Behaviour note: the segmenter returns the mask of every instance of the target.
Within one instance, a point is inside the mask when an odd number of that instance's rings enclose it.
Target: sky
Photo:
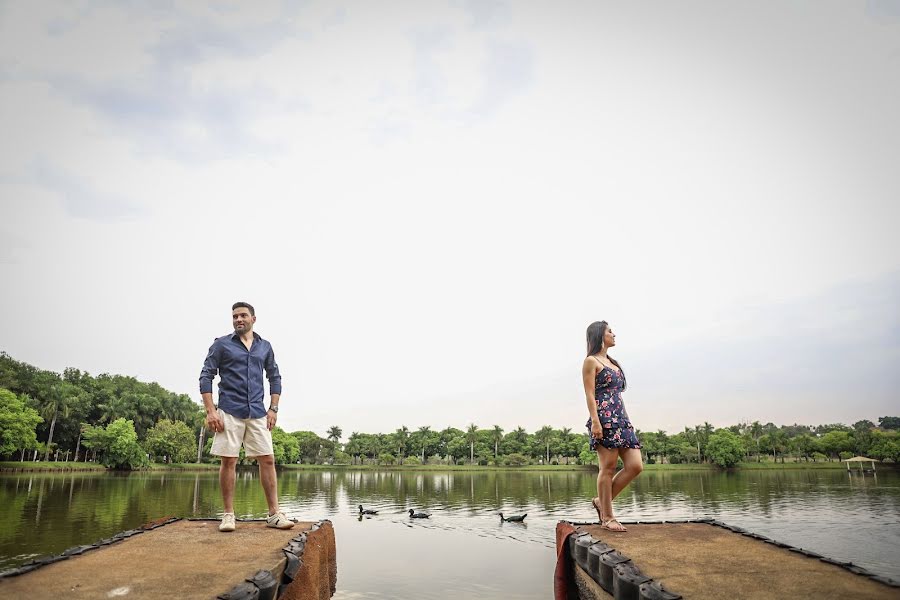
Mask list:
[[[256,332],[273,343],[284,386],[278,424],[287,430],[389,432],[401,427],[584,428],[587,412],[580,373],[588,324],[606,319],[618,336],[613,354],[629,377],[625,403],[638,429],[675,431],[707,421],[718,427],[745,421],[812,424],[856,421],[900,413],[900,95],[900,1],[713,2],[508,2],[489,0],[335,2],[0,2],[0,315],[0,350],[40,368],[132,375],[198,399],[198,374],[212,339],[231,331],[230,304],[248,300],[257,310]]]

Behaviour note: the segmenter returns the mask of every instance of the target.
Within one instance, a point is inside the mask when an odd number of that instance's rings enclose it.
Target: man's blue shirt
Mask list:
[[[237,418],[260,418],[265,416],[263,370],[268,378],[270,394],[281,394],[281,378],[271,344],[254,332],[252,345],[248,352],[238,334],[234,333],[217,338],[210,348],[204,363],[199,380],[201,393],[211,393],[213,381],[217,373],[220,375],[218,405],[223,411]]]

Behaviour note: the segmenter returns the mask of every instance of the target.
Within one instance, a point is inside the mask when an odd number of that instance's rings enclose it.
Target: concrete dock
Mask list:
[[[55,599],[110,598],[156,599],[161,598],[207,599],[220,597],[298,600],[326,600],[334,594],[336,580],[336,556],[334,532],[330,521],[298,522],[291,530],[279,530],[266,527],[264,521],[238,521],[235,532],[218,532],[218,520],[167,519],[90,545],[69,549],[63,555],[38,559],[32,563],[0,574],[0,598],[51,598]]]
[[[558,525],[558,539],[573,526],[575,532],[566,539],[569,575],[568,597],[584,599],[634,598],[722,600],[738,598],[752,600],[780,600],[786,598],[900,600],[898,583],[871,573],[851,563],[843,563],[718,522],[709,522],[626,524],[628,532],[614,532],[603,529],[597,524],[577,524],[562,522]]]

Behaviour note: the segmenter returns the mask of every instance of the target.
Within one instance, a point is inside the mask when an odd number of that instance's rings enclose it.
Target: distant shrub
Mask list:
[[[505,465],[510,466],[521,466],[525,465],[529,463],[529,459],[524,455],[520,453],[513,453],[505,456],[503,461]]]
[[[404,461],[404,465],[407,466],[419,466],[422,464],[420,459],[418,457],[413,456],[406,458]]]

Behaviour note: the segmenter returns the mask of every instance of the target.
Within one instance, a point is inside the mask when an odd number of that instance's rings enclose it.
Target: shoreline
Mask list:
[[[597,465],[536,465],[512,466],[452,465],[360,465],[282,464],[277,466],[280,470],[301,471],[417,471],[476,472],[513,472],[517,471],[542,472],[597,471]],[[113,471],[97,463],[63,462],[0,461],[0,472],[141,472],[148,471],[203,472],[218,471],[219,463],[201,463],[157,464],[133,471]],[[785,463],[757,462],[742,463],[731,469],[723,469],[711,464],[644,464],[644,473],[680,471],[725,472],[764,470],[846,470],[846,463],[836,462],[789,462]],[[875,470],[896,470],[897,466],[891,463],[879,463]],[[239,465],[238,469],[256,469],[256,464]]]

